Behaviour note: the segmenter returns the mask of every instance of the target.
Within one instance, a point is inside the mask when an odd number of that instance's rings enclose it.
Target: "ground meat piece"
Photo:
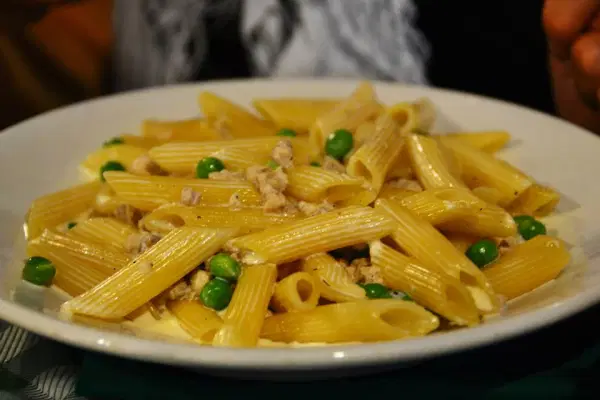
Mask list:
[[[114,212],[114,216],[119,220],[128,224],[136,226],[139,221],[143,216],[142,212],[134,207],[129,205],[123,204],[117,207]]]
[[[337,160],[331,157],[327,156],[326,156],[323,161],[322,168],[328,171],[338,172],[339,173],[344,174],[346,173],[346,169],[344,165]]]
[[[145,260],[137,263],[137,266],[140,271],[145,274],[149,273],[152,271],[153,265],[150,261]]]
[[[236,191],[230,198],[228,203],[228,207],[233,210],[242,208],[243,205],[240,199],[240,197],[238,193]]]
[[[213,123],[214,128],[215,128],[222,138],[228,140],[233,138],[230,121],[227,117],[223,116],[219,116]]]
[[[293,167],[293,149],[291,141],[288,138],[283,140],[279,141],[273,150],[271,155],[273,160],[279,164],[282,167],[287,169]]]
[[[379,268],[375,266],[369,266],[367,267],[359,267],[358,269],[361,277],[361,281],[365,283],[373,283],[384,284],[383,279],[381,275],[381,272]]]
[[[141,233],[136,233],[129,235],[126,241],[125,245],[125,249],[129,252],[135,255],[142,254],[159,241],[163,236],[153,233],[143,232]]]
[[[159,165],[154,162],[148,155],[142,155],[134,160],[131,165],[130,172],[139,175],[162,175],[165,173],[161,169]]]
[[[198,269],[191,275],[190,279],[190,283],[191,289],[195,294],[199,294],[207,283],[210,281],[210,276],[208,272],[202,269]]]
[[[499,255],[502,255],[512,250],[516,246],[524,241],[520,235],[516,235],[518,236],[506,237],[503,238],[497,237],[493,239],[498,247]]]
[[[232,172],[225,169],[220,171],[210,173],[208,177],[213,180],[232,181],[239,181],[244,180],[244,174],[241,172]]]
[[[326,201],[319,203],[313,203],[302,201],[298,202],[298,209],[305,215],[309,217],[318,215],[332,211],[334,208],[334,206]]]
[[[370,263],[368,259],[366,258],[356,258],[358,259],[354,259],[351,263],[351,266],[360,268],[363,267],[369,267],[370,265]]]
[[[193,296],[193,292],[191,288],[184,281],[180,281],[174,285],[167,291],[167,295],[169,300],[174,300],[191,299]]]
[[[181,192],[180,203],[187,206],[196,206],[200,203],[201,199],[201,193],[194,191],[193,188],[189,187],[184,187]]]
[[[399,179],[388,182],[389,186],[396,188],[404,189],[408,191],[419,192],[423,191],[423,189],[419,182],[415,180],[406,179],[400,178],[402,179]]]
[[[345,268],[350,278],[354,283],[358,283],[360,281],[361,277],[359,270],[357,267],[349,266]]]
[[[287,186],[288,182],[287,176],[281,167],[274,170],[268,167],[262,166],[251,166],[246,171],[246,177],[256,188],[260,192],[263,199],[263,207],[265,211],[273,211],[280,210],[287,205],[287,199],[283,193]]]

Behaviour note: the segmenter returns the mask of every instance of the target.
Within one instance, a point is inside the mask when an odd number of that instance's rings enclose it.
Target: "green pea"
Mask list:
[[[274,160],[270,160],[267,162],[267,166],[273,170],[276,170],[280,165],[276,162]]]
[[[489,264],[495,260],[498,256],[498,249],[495,243],[488,239],[484,239],[478,241],[469,247],[465,253],[468,258],[476,265],[481,268]]]
[[[519,232],[524,240],[529,240],[539,235],[545,235],[547,232],[545,225],[539,221],[535,220],[528,224],[523,227],[519,227]]]
[[[369,283],[362,286],[364,289],[368,298],[374,299],[385,298],[392,298],[390,291],[387,287],[377,283]]]
[[[321,167],[321,164],[320,163],[316,161],[312,161],[310,164],[311,166],[316,167]]]
[[[405,293],[404,293],[402,297],[401,298],[402,300],[407,301],[414,302],[414,299],[409,295]]]
[[[296,137],[297,135],[297,134],[294,130],[286,128],[282,128],[284,129],[279,130],[277,134],[277,136]]]
[[[339,160],[343,159],[353,148],[353,137],[350,131],[344,129],[340,129],[330,134],[326,141],[325,148],[325,152],[332,157]]]
[[[222,171],[225,167],[222,161],[217,158],[213,157],[206,157],[199,161],[196,168],[196,174],[197,178],[203,179],[207,179],[210,173]]]
[[[35,256],[26,260],[22,273],[23,280],[39,286],[49,286],[51,283],[56,273],[56,269],[50,260],[42,257]]]
[[[518,215],[520,216],[516,216],[513,218],[519,230],[526,227],[527,226],[535,221],[535,218],[532,217],[528,215]]]
[[[229,282],[220,278],[214,278],[204,286],[200,294],[200,299],[203,304],[208,307],[218,311],[227,307],[233,295],[233,290]]]
[[[69,222],[67,225],[67,229],[69,229],[69,230],[75,227],[76,225],[77,227],[77,223],[75,222]]]
[[[228,280],[236,280],[240,276],[241,270],[240,264],[234,259],[229,255],[225,253],[219,253],[210,259],[208,267],[211,274],[217,277],[222,278]]]
[[[115,137],[108,140],[103,143],[103,147],[110,147],[116,145],[120,145],[125,143],[123,139],[120,137]]]
[[[126,169],[120,162],[114,161],[107,161],[100,169],[100,180],[105,181],[103,174],[108,171],[126,171]]]

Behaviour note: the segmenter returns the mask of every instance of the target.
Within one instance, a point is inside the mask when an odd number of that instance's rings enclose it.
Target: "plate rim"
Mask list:
[[[222,369],[279,369],[289,371],[319,368],[367,366],[425,359],[504,341],[544,327],[573,315],[600,302],[600,291],[586,290],[554,306],[547,306],[512,317],[509,321],[481,325],[476,327],[411,339],[396,341],[355,345],[330,345],[322,347],[236,349],[163,342],[106,331],[67,322],[7,300],[0,299],[0,317],[10,323],[45,337],[74,346],[127,358],[177,365]],[[37,120],[49,118],[56,114],[77,112],[81,108],[93,107],[123,98],[194,87],[201,91],[203,87],[235,86],[241,84],[306,84],[313,85],[317,83],[354,85],[363,80],[335,78],[305,79],[273,79],[256,78],[187,83],[148,88],[107,95],[48,111],[0,131],[0,143],[14,139],[22,127]],[[461,91],[391,82],[371,81],[374,86],[390,86],[395,90],[410,89],[443,94],[460,95],[511,109],[534,114],[538,117],[548,119],[571,130],[600,139],[591,132],[555,116],[524,106],[501,100]]]

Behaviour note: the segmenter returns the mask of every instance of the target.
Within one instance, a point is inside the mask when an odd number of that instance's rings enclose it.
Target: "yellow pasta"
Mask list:
[[[151,176],[147,177],[137,176],[122,172],[108,172],[103,175],[107,182],[116,193],[122,202],[145,211],[151,211],[160,206],[181,201],[182,192],[185,188],[189,188],[200,195],[200,205],[227,205],[233,195],[237,195],[242,205],[247,206],[257,206],[261,204],[261,197],[251,184],[245,181],[228,181],[204,179],[197,179]]]
[[[407,148],[413,170],[423,187],[427,189],[434,189],[451,187],[464,188],[465,186],[456,176],[452,175],[448,161],[442,150],[436,140],[427,136],[416,134],[412,134],[407,137]]]
[[[219,140],[223,137],[204,120],[197,118],[192,119],[167,121],[162,121],[151,119],[144,121],[142,125],[142,133],[143,137],[153,139],[160,143],[176,141],[194,141]]]
[[[462,189],[448,188],[446,189],[433,189],[420,192],[397,193],[395,198],[391,193],[386,196],[380,196],[380,198],[386,198],[397,202],[428,222],[433,225],[438,225],[447,222],[472,216],[479,211],[477,199],[471,199],[467,196],[461,196]]]
[[[326,201],[333,204],[350,199],[363,190],[365,183],[364,179],[352,177],[318,167],[306,166],[300,166],[288,171],[288,185],[286,191],[288,194],[300,200],[311,202],[319,202]]]
[[[319,292],[322,297],[328,300],[336,302],[342,302],[360,300],[366,298],[365,290],[353,282],[345,268],[336,260],[327,253],[318,253],[309,256],[302,261],[302,270],[312,275],[315,280]]]
[[[119,145],[115,145],[100,149],[92,153],[84,160],[80,166],[80,170],[88,180],[100,179],[100,170],[103,165],[110,161],[116,161],[123,165],[127,170],[131,171],[134,164],[137,159],[147,154],[147,149],[130,145],[123,144]]]
[[[447,134],[447,136],[458,139],[469,145],[479,149],[487,153],[494,153],[503,148],[504,148],[511,138],[509,133],[505,131],[479,131],[481,132],[457,133],[453,133]]]
[[[224,316],[225,323],[214,338],[213,345],[220,346],[245,347],[253,347],[257,344],[271,296],[272,296],[277,275],[277,267],[273,264],[264,264],[259,266],[245,267],[240,277],[230,303]]]
[[[437,267],[458,280],[467,287],[471,293],[476,305],[481,312],[488,313],[496,311],[499,306],[498,300],[485,276],[464,254],[459,252],[444,236],[428,223],[400,205],[386,200],[378,200],[375,208],[393,217],[396,222],[396,229],[391,235],[394,242],[410,255],[426,265]]]
[[[350,97],[342,101],[336,106],[328,112],[322,115],[315,121],[310,130],[309,139],[311,145],[315,151],[322,154],[322,148],[328,135],[339,129],[346,129],[352,131],[356,130],[360,124],[379,115],[383,110],[382,106],[378,103],[371,83],[364,82],[354,91]]]
[[[474,187],[483,186],[497,189],[503,195],[498,205],[505,206],[509,204],[531,186],[534,183],[524,174],[504,161],[482,151],[470,146],[455,138],[441,136],[440,140],[455,153],[462,166],[462,176],[469,187]]]
[[[115,211],[122,205],[122,202],[117,196],[113,189],[107,184],[103,184],[100,189],[97,193],[93,203],[92,207],[95,213],[107,216],[110,215],[114,215]]]
[[[303,258],[312,254],[328,251],[346,246],[368,242],[385,236],[392,232],[396,225],[391,217],[383,213],[368,207],[352,206],[323,214],[269,228],[261,232],[254,233],[234,239],[228,244],[229,248],[241,251],[243,255],[243,261],[249,264],[258,264],[269,262],[278,264]]]
[[[81,222],[68,231],[66,235],[75,239],[105,246],[106,248],[118,251],[125,251],[126,242],[130,235],[137,233],[137,230],[132,226],[112,218],[92,218]]]
[[[246,233],[263,230],[271,226],[299,219],[297,214],[268,213],[258,208],[231,209],[226,207],[191,207],[178,204],[167,204],[156,209],[142,219],[139,224],[148,231],[165,233],[182,226],[214,228],[239,228],[240,233]]]
[[[320,295],[316,282],[312,275],[306,272],[296,272],[286,277],[276,284],[271,304],[276,311],[283,312],[296,312],[314,309],[318,303]]]
[[[361,146],[349,159],[347,165],[347,170],[350,175],[365,178],[377,192],[380,190],[391,168],[398,158],[404,145],[404,138],[400,133],[400,129],[398,125],[389,114],[384,113],[375,121],[375,131],[373,137]]]
[[[514,201],[509,207],[510,212],[517,215],[520,214],[532,215],[540,217],[546,216],[555,210],[560,201],[560,194],[555,190],[547,186],[537,184],[533,184]]]
[[[439,324],[438,318],[420,306],[414,303],[401,300],[377,299],[379,300],[364,300],[320,306],[312,310],[294,313],[275,314],[265,320],[262,328],[261,337],[275,341],[284,342],[319,342],[334,343],[360,341],[358,342],[369,342],[401,339],[422,336],[436,329]]]
[[[418,303],[436,312],[456,324],[472,326],[479,323],[479,316],[478,311],[469,292],[461,282],[434,266],[421,264],[416,260],[408,257],[377,241],[370,244],[371,261],[373,265],[379,267],[385,284],[392,289],[403,291],[409,295]]]
[[[390,107],[385,111],[402,127],[403,131],[408,133],[412,132],[419,127],[419,117],[417,109],[411,103],[407,102],[401,102]]]
[[[51,261],[56,266],[56,275],[52,283],[72,296],[77,296],[99,284],[129,262],[130,258],[125,252],[107,248],[97,243],[90,243],[48,231],[45,231],[42,235],[33,240],[29,241],[27,249],[28,255],[43,257]]]
[[[212,343],[214,337],[223,325],[223,321],[214,310],[205,307],[196,301],[183,300],[171,301],[167,303],[167,307],[172,314],[177,318],[179,324],[191,337],[204,343]]]
[[[201,110],[208,122],[221,134],[223,138],[238,138],[274,135],[276,130],[270,121],[262,120],[241,107],[213,93],[207,92],[202,92],[198,99]]]
[[[255,165],[265,164],[271,157],[271,153],[275,147],[282,139],[279,135],[266,137],[232,140],[197,142],[168,143],[154,148],[149,151],[150,157],[164,170],[172,173],[185,174],[192,174],[195,170],[198,160],[211,156],[220,158],[228,169],[239,170]],[[294,160],[297,165],[308,164],[310,151],[306,139],[302,138],[285,138],[291,141],[294,155]]]
[[[90,290],[64,304],[64,311],[93,316],[100,318],[109,319],[124,317],[167,289],[219,250],[225,242],[235,234],[235,229],[212,229],[183,227],[172,231],[163,238],[155,245],[104,281]]]
[[[438,226],[441,230],[472,235],[482,237],[505,237],[514,236],[517,232],[517,226],[510,214],[500,207],[487,204],[483,204],[478,208],[472,209],[471,213],[463,215],[459,218],[448,221]]]
[[[465,234],[447,232],[446,235],[447,239],[451,242],[458,251],[462,253],[465,253],[471,245],[475,243],[479,238]]]
[[[524,294],[556,278],[559,274],[570,262],[570,255],[564,242],[556,238],[540,235],[518,245],[513,249],[500,257],[497,261],[484,269],[484,273],[496,292],[509,300]]]
[[[53,228],[62,223],[74,220],[79,215],[90,208],[101,186],[99,181],[75,186],[70,188],[37,198],[31,205],[26,217],[27,223],[27,235],[30,239],[38,236],[46,229]]]
[[[142,136],[130,134],[123,134],[117,137],[122,140],[127,145],[135,146],[147,149],[149,149],[157,145],[159,141],[153,137],[147,136]]]
[[[299,133],[307,133],[317,118],[329,111],[339,103],[341,99],[329,99],[331,100],[317,99],[283,98],[273,99],[261,99],[253,100],[253,106],[264,118],[273,122],[277,128],[283,128],[292,129]]]

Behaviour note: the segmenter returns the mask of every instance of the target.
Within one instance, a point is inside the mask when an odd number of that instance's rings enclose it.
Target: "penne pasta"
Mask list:
[[[81,222],[67,232],[65,235],[74,239],[104,246],[108,249],[119,251],[126,251],[125,246],[130,235],[137,233],[136,228],[112,218],[92,218]]]
[[[288,171],[288,184],[286,193],[300,200],[311,202],[319,202],[326,201],[333,204],[350,199],[363,190],[365,183],[364,179],[352,177],[318,167],[306,166],[299,166]]]
[[[320,295],[317,284],[312,275],[306,272],[295,272],[281,280],[276,284],[271,303],[275,311],[282,312],[296,312],[314,309],[318,304]]]
[[[180,326],[193,338],[204,343],[210,344],[217,333],[223,326],[223,321],[215,311],[205,307],[196,301],[184,300],[172,301],[167,303],[167,308],[176,318]]]
[[[199,95],[198,102],[203,114],[212,127],[220,133],[223,138],[238,138],[264,136],[270,136],[275,134],[275,128],[270,121],[263,120],[254,115],[243,108],[213,93],[207,92],[203,92]]]
[[[388,192],[388,196],[380,196],[380,198],[387,199],[394,201],[405,207],[418,216],[433,225],[438,225],[446,222],[469,217],[476,214],[479,210],[479,206],[481,202],[474,198],[470,198],[468,194],[462,195],[463,190],[454,188],[447,188],[445,189],[434,189],[417,192],[399,193],[395,195]]]
[[[401,153],[404,143],[404,138],[400,133],[400,128],[390,115],[383,113],[376,121],[374,135],[357,150],[349,159],[347,165],[347,171],[352,176],[361,177],[367,180],[371,185],[375,191],[379,191],[384,183],[389,172]]]
[[[514,236],[517,232],[517,226],[512,216],[500,207],[487,204],[483,204],[478,208],[471,209],[471,213],[463,215],[459,218],[448,221],[438,225],[442,231],[460,233],[481,237],[505,237]]]
[[[123,134],[117,137],[122,140],[125,144],[133,146],[141,147],[142,148],[149,149],[155,146],[159,143],[155,138],[147,136],[142,136],[130,134]]]
[[[473,236],[458,233],[446,232],[445,236],[454,246],[459,252],[464,253],[467,251],[470,246],[478,240],[478,238]]]
[[[276,99],[254,99],[253,104],[254,108],[266,119],[272,122],[278,128],[283,128],[292,129],[300,133],[307,133],[317,118],[334,108],[342,100],[338,99],[327,100],[321,99],[280,98]]]
[[[417,304],[401,300],[379,299],[377,300],[364,300],[320,306],[312,310],[294,313],[277,314],[265,319],[261,334],[262,338],[280,342],[317,342],[336,343],[357,341],[362,342],[370,342],[386,340],[394,340],[422,336],[436,329],[439,324],[438,318]]]
[[[401,127],[403,132],[408,133],[412,132],[420,126],[418,110],[409,102],[401,102],[403,103],[398,103],[390,107],[385,112],[390,115],[397,123]]]
[[[80,170],[85,178],[88,180],[100,179],[100,171],[102,166],[109,161],[115,161],[121,163],[129,172],[134,170],[133,166],[137,159],[147,154],[147,149],[131,145],[121,144],[102,148],[90,154],[80,165]]]
[[[47,195],[40,197],[33,201],[27,214],[26,221],[27,221],[26,232],[28,238],[32,239],[38,236],[46,229],[51,229],[62,223],[74,220],[82,213],[91,207],[98,192],[101,186],[99,181],[76,186]]]
[[[499,260],[484,269],[484,273],[496,292],[510,300],[526,293],[556,278],[559,274],[570,262],[570,255],[563,241],[548,236],[540,235],[518,245],[510,251],[501,256]]]
[[[48,231],[45,231],[42,235],[29,242],[27,248],[28,255],[43,257],[49,260],[55,265],[56,273],[53,283],[62,290],[72,296],[77,296],[91,289],[105,280],[129,262],[130,258],[125,252],[107,248],[97,243],[90,243],[74,238]]]
[[[364,188],[351,197],[345,200],[339,202],[335,205],[339,207],[358,206],[368,206],[372,204],[376,200],[377,196],[377,192],[373,189],[369,187],[362,187]]]
[[[560,194],[555,190],[547,186],[537,184],[533,184],[524,192],[509,206],[509,210],[512,214],[517,215],[521,214],[530,215],[541,217],[546,216],[555,210],[560,201]]]
[[[431,225],[402,206],[386,200],[377,200],[376,205],[376,210],[380,210],[393,217],[397,224],[395,230],[391,236],[395,243],[408,254],[426,265],[436,267],[463,283],[471,293],[478,309],[483,313],[490,313],[496,311],[499,306],[498,300],[485,276],[463,253],[458,252],[454,246],[439,232]]]
[[[198,141],[217,140],[223,139],[221,134],[209,125],[207,121],[197,118],[184,120],[162,121],[151,119],[145,120],[142,125],[142,133],[143,137],[154,140],[160,143],[179,141],[190,142]]]
[[[220,346],[245,347],[253,347],[257,344],[271,297],[273,293],[277,274],[277,266],[273,264],[265,264],[249,267],[245,267],[238,282],[230,303],[224,316],[225,323],[214,338],[213,345]]]
[[[407,135],[407,148],[413,170],[421,184],[426,189],[434,189],[451,187],[462,188],[466,186],[461,182],[459,178],[453,175],[448,160],[440,146],[435,139],[427,136],[417,134]]]
[[[112,216],[123,202],[117,197],[113,189],[107,184],[103,184],[100,189],[97,193],[93,203],[92,207],[95,213],[107,216]]]
[[[370,119],[377,117],[383,110],[382,106],[378,103],[371,83],[364,82],[352,93],[350,97],[342,101],[328,112],[322,115],[315,121],[310,130],[309,137],[310,144],[319,154],[322,153],[322,148],[328,135],[339,129],[346,129],[354,132],[362,123]]]
[[[458,139],[463,142],[480,150],[492,154],[504,148],[511,138],[509,133],[505,131],[480,131],[482,132],[454,133],[446,134],[445,136]]]
[[[315,253],[324,252],[351,245],[369,242],[387,235],[394,230],[395,224],[392,218],[383,213],[368,207],[352,206],[323,214],[269,228],[261,232],[254,233],[234,239],[228,244],[229,248],[242,253],[244,262],[248,264],[258,264],[269,262],[279,264],[300,259]]]
[[[472,326],[479,323],[479,313],[469,292],[461,282],[434,266],[427,266],[394,250],[378,241],[371,243],[370,247],[371,261],[373,265],[379,267],[385,284],[392,289],[403,291],[409,295],[418,303],[446,318],[455,324]]]
[[[264,164],[271,158],[271,154],[276,145],[283,139],[278,136],[232,140],[197,142],[168,143],[154,148],[149,151],[150,157],[163,169],[171,173],[184,174],[192,174],[199,160],[211,156],[220,158],[228,169],[241,170],[253,165]],[[302,138],[286,138],[291,141],[294,154],[294,160],[297,165],[308,164],[310,151],[306,140]]]
[[[316,285],[321,297],[333,302],[342,302],[360,300],[366,298],[365,290],[353,282],[346,269],[336,260],[327,253],[318,253],[306,257],[302,262],[302,270],[312,275],[315,281]]]
[[[181,226],[215,228],[239,228],[239,233],[248,233],[263,230],[274,225],[297,220],[300,216],[293,214],[270,214],[258,208],[231,209],[226,207],[191,207],[178,204],[167,204],[156,209],[144,217],[140,222],[140,226],[149,231],[165,233]]]
[[[262,200],[259,194],[249,182],[243,181],[230,181],[203,179],[195,179],[153,176],[145,177],[136,176],[122,172],[108,172],[104,174],[107,182],[122,202],[144,211],[151,211],[160,206],[181,201],[182,192],[185,188],[189,188],[200,195],[200,205],[206,205],[221,206],[229,204],[231,197],[236,194],[243,206],[259,206]]]
[[[105,319],[111,319],[124,317],[170,287],[219,250],[224,243],[236,233],[234,229],[213,229],[184,227],[172,231],[164,237],[160,241],[103,282],[79,296],[63,304],[64,311],[92,316]]]
[[[481,186],[495,188],[503,195],[499,202],[499,206],[505,206],[509,204],[517,198],[534,183],[524,174],[504,161],[493,157],[493,156],[466,144],[455,138],[445,137],[440,137],[440,141],[453,151],[462,166],[462,177],[470,188]]]

